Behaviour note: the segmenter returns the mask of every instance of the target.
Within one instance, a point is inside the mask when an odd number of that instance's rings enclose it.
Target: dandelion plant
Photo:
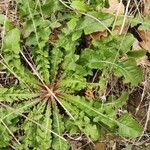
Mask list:
[[[68,14],[66,8],[58,1],[41,1],[29,0],[25,1],[17,0],[18,13],[21,24],[20,26],[14,26],[8,19],[1,15],[0,23],[5,29],[5,34],[2,40],[2,47],[0,57],[0,69],[15,77],[16,82],[14,84],[2,85],[0,87],[0,149],[25,149],[46,150],[50,149],[59,150],[70,150],[70,140],[68,135],[72,136],[73,134],[82,133],[85,137],[94,141],[98,140],[101,135],[101,131],[106,129],[110,133],[128,138],[135,138],[139,136],[143,130],[140,124],[134,119],[132,115],[126,112],[118,115],[118,110],[123,107],[128,99],[128,94],[125,90],[119,95],[106,96],[106,102],[101,99],[104,94],[107,87],[107,80],[110,74],[122,80],[124,84],[129,84],[133,86],[137,86],[142,81],[143,75],[141,68],[137,66],[136,59],[130,55],[131,47],[135,39],[131,34],[123,35],[114,35],[110,34],[98,41],[92,40],[90,46],[81,47],[82,37],[98,31],[105,30],[105,26],[93,19],[79,14]],[[95,15],[103,21],[107,27],[111,27],[115,19],[112,15],[100,12],[96,14],[93,9],[91,15]],[[100,73],[97,76],[97,80],[93,82],[93,77],[96,71]],[[76,8],[77,0],[71,5]],[[52,39],[53,34],[54,40]]]

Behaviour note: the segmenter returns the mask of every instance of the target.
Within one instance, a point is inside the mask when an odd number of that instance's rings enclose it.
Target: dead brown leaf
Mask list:
[[[94,93],[95,92],[90,89],[88,89],[85,91],[85,95],[87,99],[95,99]]]
[[[92,39],[93,40],[99,40],[103,37],[107,37],[108,36],[108,32],[105,30],[106,31],[95,32],[90,34],[90,36]]]
[[[108,35],[108,34],[107,30],[103,31],[94,32],[90,34],[85,36],[86,43],[86,47],[90,47],[91,45],[91,41],[94,40],[98,41],[99,40],[104,37],[107,37]]]
[[[146,15],[150,15],[150,0],[144,0],[144,13],[145,17]]]
[[[138,59],[137,61],[137,65],[139,65],[143,67],[143,68],[150,67],[150,61],[149,61],[147,56],[143,56],[143,57]]]
[[[138,33],[140,37],[142,40],[139,44],[141,48],[145,49],[146,50],[150,53],[150,31],[146,30],[144,31],[138,31]]]
[[[94,150],[106,150],[107,145],[105,144],[107,143],[98,143],[96,144],[95,145]]]
[[[137,64],[143,67],[145,67],[150,66],[150,61],[148,60],[148,56],[144,55],[146,56],[140,57],[142,58],[137,59]],[[137,50],[137,51],[142,49],[140,48],[146,49],[147,51],[148,45],[144,45],[146,44],[144,41],[140,42],[139,41],[135,41],[133,45],[133,50]],[[140,30],[141,34],[143,34],[142,30],[141,32]],[[142,37],[145,38],[145,36]]]
[[[126,34],[128,31],[129,27],[130,26],[126,23],[123,27],[122,29],[122,25],[116,25],[113,30],[114,31],[119,34]]]
[[[54,43],[59,39],[57,34],[55,33],[51,33],[49,37],[49,41],[50,43]]]
[[[123,15],[124,13],[124,6],[122,2],[120,0],[120,2],[117,0],[109,0],[109,5],[110,7],[106,9],[105,7],[104,11],[106,12],[119,15]]]

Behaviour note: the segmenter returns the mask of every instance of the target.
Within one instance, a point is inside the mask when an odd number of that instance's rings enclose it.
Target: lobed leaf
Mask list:
[[[65,129],[64,122],[62,121],[62,117],[59,112],[58,108],[55,102],[54,101],[52,105],[53,107],[53,128],[54,132],[61,136],[62,136],[63,133]],[[55,135],[53,137],[52,148],[55,150],[69,150],[69,147],[68,142],[61,139]]]
[[[118,130],[119,135],[126,137],[133,138],[135,138],[141,135],[143,131],[143,128],[130,114],[126,113],[122,115],[121,116],[118,121],[119,121],[118,127],[119,125],[119,132]]]
[[[22,89],[14,87],[9,88],[5,88],[1,87],[0,90],[0,101],[7,102],[21,101],[25,100],[29,100],[37,96],[37,94],[33,93],[26,89]]]

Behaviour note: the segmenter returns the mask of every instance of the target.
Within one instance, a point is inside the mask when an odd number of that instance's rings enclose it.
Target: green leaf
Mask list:
[[[92,15],[96,18],[100,20],[100,22],[99,22],[96,20],[90,17],[86,16],[85,16],[83,20],[81,20],[81,23],[77,26],[76,30],[84,30],[85,35],[95,32],[102,31],[106,30],[106,27],[110,27],[113,22],[114,18],[112,15],[106,13],[102,13],[94,12],[90,14]]]
[[[68,90],[70,92],[72,91],[73,93],[77,91],[80,91],[86,88],[93,88],[98,86],[98,84],[96,83],[88,83],[85,78],[84,78],[81,76],[76,75],[75,77],[75,75],[71,77],[67,77],[60,81],[60,85],[62,89]]]
[[[85,113],[91,117],[95,119],[92,121],[97,122],[101,122],[110,127],[113,127],[116,123],[114,122],[116,122],[115,118],[112,118],[104,114],[103,115],[103,110],[98,109],[93,106],[93,103],[87,100],[85,100],[85,98],[78,96],[69,95],[65,95],[61,98],[64,99],[69,102],[73,105],[74,105],[80,109],[80,110],[84,110]]]
[[[62,136],[63,133],[65,129],[64,122],[62,121],[62,117],[59,112],[58,108],[55,102],[53,102],[53,125],[54,132],[61,136]],[[69,150],[69,147],[68,142],[65,141],[59,138],[58,136],[54,135],[52,144],[52,148],[55,150]]]
[[[0,148],[4,149],[6,147],[10,144],[9,143],[12,139],[11,135],[9,134],[5,126],[0,122],[0,134],[1,132],[0,137]]]
[[[133,47],[133,44],[135,40],[135,39],[132,34],[127,34],[121,38],[121,37],[122,36],[118,37],[120,41],[120,46],[119,50],[123,52],[123,54],[124,54],[130,51],[131,47],[132,45]]]
[[[21,101],[31,99],[37,96],[38,95],[34,93],[30,93],[30,91],[25,89],[15,88],[17,87],[13,87],[9,88],[0,88],[0,101],[8,102]]]
[[[120,117],[118,121],[119,121],[118,127],[119,125],[119,132],[118,130],[119,135],[130,138],[135,138],[141,135],[143,131],[143,129],[141,125],[134,119],[133,118],[130,114],[126,113],[124,114]]]
[[[46,126],[45,125],[46,129],[48,129],[52,130],[52,121],[51,117],[52,113],[51,114],[51,110],[50,106],[51,108],[50,104],[47,104],[46,112],[44,118],[43,122],[44,122]],[[45,142],[45,144],[43,141],[42,145],[43,143],[42,147],[47,148],[47,149],[51,147],[52,141],[52,137],[51,133],[47,130],[45,130],[45,134],[44,139],[49,141],[47,142],[49,143]]]
[[[142,22],[141,23],[141,27],[140,25],[139,30],[149,30],[150,28],[150,16],[146,16]],[[140,23],[139,21],[138,24]]]
[[[36,62],[36,69],[40,72],[38,73],[42,76],[41,77],[43,80],[44,81],[47,83],[49,83],[50,76],[49,75],[50,64],[49,61],[48,46],[45,47],[40,49],[38,47],[34,48],[34,52],[32,52],[36,54],[34,54],[34,58]]]
[[[20,30],[16,28],[15,28],[7,32],[4,38],[3,50],[3,54],[4,58],[6,64],[5,69],[8,69],[8,71],[15,73],[16,77],[21,83],[36,87],[34,86],[36,85],[34,84],[39,82],[36,80],[31,72],[25,69],[21,62],[20,53],[21,49],[20,48]],[[15,38],[14,36],[15,34]]]
[[[6,15],[0,14],[0,25],[5,26],[4,29],[5,27],[5,31],[9,31],[13,29],[15,27],[13,25],[9,20]]]
[[[71,6],[73,9],[80,11],[86,12],[88,10],[88,6],[85,2],[81,0],[82,1],[77,0],[73,0],[75,1],[72,1]]]
[[[120,77],[124,77],[124,82],[126,83],[130,83],[135,86],[136,85],[142,81],[143,77],[143,72],[141,68],[137,66],[136,60],[133,58],[129,58],[125,60],[120,60],[119,56],[125,54],[129,51],[129,49],[133,43],[134,39],[131,35],[127,35],[127,38],[130,40],[127,40],[127,44],[125,45],[120,44],[121,41],[122,43],[121,37],[112,37],[104,38],[99,42],[94,42],[93,44],[96,49],[92,48],[95,50],[90,49],[86,49],[81,53],[80,58],[78,62],[81,65],[85,67],[87,67],[91,69],[98,69],[102,70],[105,69],[105,71],[112,71],[115,75]],[[124,39],[125,41],[125,36]]]
[[[93,123],[92,119],[89,118],[84,112],[84,110],[82,111],[79,110],[78,107],[75,106],[70,103],[66,102],[67,101],[62,101],[62,102],[64,106],[71,114],[74,118],[75,120],[70,119],[70,120],[67,121],[67,123],[65,123],[65,125],[67,129],[68,130],[69,130],[72,135],[75,132],[79,132],[79,130],[83,132],[86,136],[90,137],[93,140],[97,140],[100,136],[100,127],[98,126],[94,123]]]
[[[22,129],[24,129],[24,133],[25,133],[21,139],[22,141],[22,145],[24,149],[28,149],[28,147],[31,147],[35,149],[43,149],[43,146],[45,149],[49,149],[51,148],[51,144],[52,140],[51,133],[52,132],[48,131],[52,129],[51,123],[52,123],[50,116],[51,118],[51,110],[49,106],[49,104],[46,109],[46,114],[42,114],[44,113],[45,106],[45,102],[41,102],[36,106],[34,106],[33,110],[29,112],[28,117],[22,125]],[[30,119],[34,121],[32,121],[28,120],[28,118],[32,118]],[[41,126],[38,125],[40,124]],[[47,127],[49,128],[46,128]]]
[[[42,8],[42,12],[44,16],[48,16],[52,14],[53,12],[54,14],[57,10],[61,10],[60,9],[59,1],[57,0],[52,0],[50,1],[46,1],[46,4],[45,2],[43,6],[42,4],[41,10]]]
[[[50,33],[51,32],[49,28],[50,24],[50,22],[51,21],[42,19],[42,20],[38,17],[37,17],[33,20],[28,20],[24,26],[22,33],[26,39],[26,44],[29,46],[34,46],[34,48],[32,50],[33,57],[36,63],[36,68],[39,72],[40,75],[42,79],[43,80],[47,83],[49,83],[50,76],[49,75],[50,64],[49,61],[49,56],[48,41]]]
[[[17,129],[14,127],[17,126],[18,119],[16,115],[12,114],[12,110],[8,108],[2,107],[0,107],[0,134],[1,132],[0,137],[0,149],[7,149],[7,148],[9,145],[11,140],[15,140],[14,139],[12,136],[13,133],[16,132]]]
[[[85,126],[81,128],[84,128],[82,129],[85,134],[87,135],[94,141],[98,140],[100,136],[100,130],[97,125],[93,123],[93,124],[89,122],[91,121],[86,121],[88,118],[88,120],[90,119],[85,116],[84,118],[84,122],[82,122],[82,126]]]
[[[15,54],[19,54],[20,50],[20,30],[17,28],[15,28],[13,29],[7,33],[4,39],[4,48],[3,46],[4,49],[13,50],[13,51]]]
[[[134,17],[136,18],[131,18],[131,27],[135,27],[134,26],[140,25],[138,29],[141,30],[149,30],[150,28],[150,16],[145,16],[147,17],[142,18],[138,16]]]
[[[51,53],[50,60],[51,60],[50,75],[51,81],[55,80],[57,73],[57,72],[59,68],[59,64],[61,63],[63,55],[62,50],[61,52],[60,48],[56,48],[58,47],[54,48],[53,49]]]
[[[71,30],[75,29],[76,26],[79,20],[78,18],[73,18],[68,22],[67,23],[69,30]]]
[[[79,56],[75,54],[74,54],[76,50],[76,46],[78,45],[78,41],[76,41],[72,42],[70,39],[70,35],[66,36],[62,35],[65,37],[60,38],[57,44],[57,46],[58,46],[62,49],[63,47],[64,51],[64,56],[63,60],[62,67],[64,71],[64,75],[65,74],[69,71],[75,71],[76,65],[76,61],[78,60]]]
[[[130,59],[120,62],[113,62],[109,60],[98,60],[94,59],[96,60],[91,60],[91,63],[90,61],[88,66],[91,68],[98,69],[106,68],[104,69],[108,68],[107,67],[113,71],[115,75],[120,77],[123,76],[124,78],[124,82],[127,83],[131,83],[133,85],[137,85],[142,81],[143,77],[143,73],[142,69],[136,66],[136,61],[134,59]]]
[[[123,35],[115,35],[113,36],[111,35],[107,37],[102,38],[100,41],[93,41],[93,45],[95,49],[96,47],[99,51],[101,51],[99,50],[104,51],[105,48],[105,51],[114,51],[118,52],[114,54],[117,56],[115,58],[117,59],[118,54],[122,55],[128,53],[126,52],[130,51],[131,47],[132,47],[135,40],[137,40],[132,36],[134,35],[127,33],[129,34]]]
[[[67,117],[65,120],[65,127],[71,136],[72,135],[73,135],[79,132],[79,128],[71,118],[70,121]]]
[[[77,40],[81,37],[82,33],[80,30],[75,32],[72,34],[72,40],[73,42]]]
[[[126,92],[122,92],[121,96],[116,100],[112,99],[114,100],[111,102],[110,101],[103,106],[106,107],[111,107],[114,108],[112,107],[118,108],[116,109],[123,107],[121,106],[125,105],[129,97],[129,94]]]
[[[119,108],[123,107],[126,103],[128,99],[129,95],[127,92],[123,92],[119,98],[117,100],[113,95],[108,98],[108,102],[102,103],[104,104],[100,104],[98,105],[97,101],[94,105],[94,108],[95,106],[98,110],[100,107],[101,112],[105,113],[107,115],[112,118],[116,118],[116,115]]]
[[[92,4],[94,8],[95,6],[97,11],[102,11],[100,10],[104,7],[108,7],[109,5],[108,6],[109,2],[108,0],[94,0],[89,2],[91,3],[89,4]]]
[[[121,26],[124,20],[124,16],[123,15],[121,16],[116,16],[115,20],[114,21],[114,25],[117,26]],[[126,19],[126,21],[127,21],[127,20]],[[113,25],[113,27],[114,27],[114,26]],[[114,30],[114,32],[115,32],[115,31]]]
[[[70,78],[63,79],[61,82],[60,80],[60,83],[61,87],[66,89],[67,88],[71,89],[73,91],[79,91],[83,89],[87,86],[86,80],[85,79],[78,76]]]
[[[1,14],[0,15],[0,24],[3,25],[5,20],[5,15]],[[6,18],[7,20],[7,17]]]
[[[133,50],[128,52],[127,55],[130,57],[136,58],[140,58],[144,56],[145,56],[147,51],[143,49],[139,50]]]
[[[142,81],[143,77],[143,72],[141,68],[136,65],[136,61],[133,59],[128,59],[128,60],[121,62],[120,62],[116,65],[114,67],[115,70],[114,71],[115,74],[120,76],[124,76],[125,79],[124,80],[125,83],[130,83],[135,86],[139,84]]]

